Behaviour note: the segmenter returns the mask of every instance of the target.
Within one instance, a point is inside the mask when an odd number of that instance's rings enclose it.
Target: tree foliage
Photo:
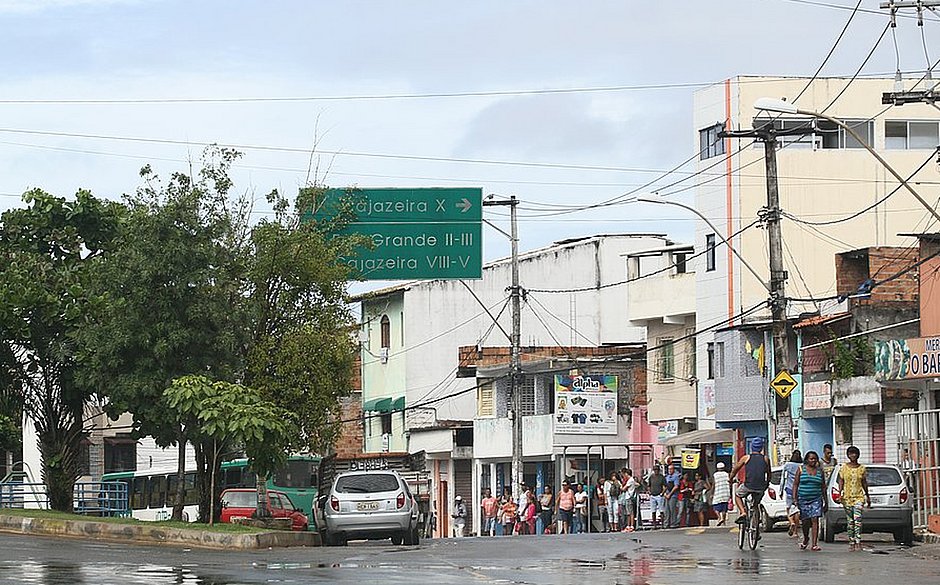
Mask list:
[[[90,264],[108,251],[114,239],[121,210],[120,204],[99,200],[86,191],[79,191],[73,200],[55,197],[39,189],[24,194],[25,207],[5,211],[0,218],[0,327],[0,355],[3,359],[8,386],[18,391],[23,409],[35,425],[42,459],[41,476],[46,484],[51,507],[71,511],[73,486],[80,472],[80,445],[85,433],[83,424],[85,409],[94,391],[77,380],[75,352],[72,335],[81,325],[88,308],[98,300],[85,286],[84,276]]]

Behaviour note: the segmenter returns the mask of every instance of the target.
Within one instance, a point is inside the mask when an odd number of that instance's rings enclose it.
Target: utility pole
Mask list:
[[[790,354],[787,333],[787,302],[785,285],[788,276],[783,263],[783,245],[776,154],[778,147],[777,136],[802,135],[815,133],[812,126],[787,130],[776,130],[771,122],[760,127],[745,131],[728,131],[719,133],[719,137],[754,138],[763,142],[765,163],[767,198],[766,206],[759,211],[759,217],[767,224],[770,277],[769,287],[772,322],[773,352],[773,369],[771,379],[782,370],[790,370],[793,362]],[[775,397],[775,414],[790,412],[789,400]],[[784,433],[792,445],[792,422]],[[774,437],[773,432],[770,437],[773,442]]]
[[[512,451],[510,479],[513,492],[517,498],[521,496],[520,487],[523,481],[523,466],[522,419],[521,414],[523,375],[521,363],[521,289],[519,281],[517,206],[519,202],[514,195],[507,200],[484,200],[483,206],[510,206],[511,276],[511,284],[510,289],[512,326],[510,338],[511,347],[510,354],[510,414],[512,426]]]

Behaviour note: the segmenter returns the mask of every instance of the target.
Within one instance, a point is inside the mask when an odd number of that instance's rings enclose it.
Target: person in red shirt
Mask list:
[[[497,517],[499,509],[499,501],[492,495],[491,491],[488,487],[484,492],[484,496],[481,504],[483,523],[481,535],[486,535],[493,536],[495,533],[495,526],[497,521]]]

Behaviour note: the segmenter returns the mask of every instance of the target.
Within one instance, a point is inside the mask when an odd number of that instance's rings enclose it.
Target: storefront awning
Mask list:
[[[400,411],[404,410],[405,404],[405,398],[406,397],[402,396],[397,398],[392,402],[391,409],[394,412]]]
[[[392,398],[379,398],[364,402],[362,408],[364,412],[380,412],[385,413],[391,411],[392,403]]]
[[[701,429],[677,435],[666,440],[663,444],[665,446],[673,446],[718,443],[734,442],[735,438],[735,429]]]

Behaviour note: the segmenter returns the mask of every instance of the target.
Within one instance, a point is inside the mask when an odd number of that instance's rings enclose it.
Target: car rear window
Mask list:
[[[878,467],[869,467],[866,472],[868,484],[873,487],[898,485],[902,483],[901,477],[898,471],[892,468]]]
[[[256,492],[240,492],[228,492],[223,495],[222,499],[226,506],[237,508],[255,508],[257,504],[257,497]]]
[[[395,491],[399,489],[399,484],[398,479],[395,475],[389,474],[364,474],[362,475],[348,475],[339,478],[336,483],[335,491],[339,493],[369,493]]]
[[[780,484],[782,474],[782,470],[778,470],[776,471],[772,471],[771,475],[771,479],[770,483],[776,485]]]

